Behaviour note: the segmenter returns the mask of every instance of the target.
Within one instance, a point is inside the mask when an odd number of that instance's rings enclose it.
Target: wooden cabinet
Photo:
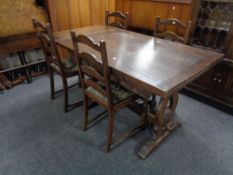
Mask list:
[[[214,50],[218,52],[224,52],[226,55],[226,59],[222,62],[190,84],[187,88],[192,91],[207,97],[231,107],[233,107],[233,22],[233,2],[222,0],[197,0],[193,1],[192,8],[194,13],[192,18],[193,24],[193,30],[192,34],[191,43],[194,46]]]

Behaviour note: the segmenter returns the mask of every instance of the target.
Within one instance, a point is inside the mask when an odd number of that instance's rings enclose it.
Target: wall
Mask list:
[[[129,26],[134,27],[142,28],[152,30],[154,29],[154,25],[155,19],[158,15],[159,16],[163,19],[170,18],[175,18],[179,19],[184,22],[187,22],[190,18],[190,2],[192,1],[181,1],[177,3],[173,1],[165,0],[161,1],[157,0],[151,1],[153,0],[116,0],[116,9],[120,11],[129,12]]]
[[[115,0],[48,0],[49,11],[52,24],[53,28],[54,31],[58,31],[70,29],[80,27],[99,24],[103,24],[104,22],[104,16],[105,10],[109,10],[111,11],[115,10]]]
[[[174,17],[186,22],[190,19],[190,4],[187,0],[176,3],[172,1],[162,1],[140,0],[49,0],[48,3],[50,14],[51,19],[54,31],[57,31],[86,26],[104,23],[104,13],[106,9],[112,11],[117,10],[127,12],[129,12],[129,25],[133,27],[137,27],[142,28],[153,30],[154,26],[154,21],[157,15],[162,17],[160,18],[165,18]]]

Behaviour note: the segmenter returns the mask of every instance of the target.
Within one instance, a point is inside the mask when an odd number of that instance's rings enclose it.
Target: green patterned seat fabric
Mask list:
[[[111,89],[113,97],[113,104],[116,104],[134,95],[133,93],[123,87],[120,86],[114,83],[111,83]],[[89,93],[95,96],[102,101],[106,103],[108,102],[108,101],[107,97],[104,96],[92,87],[88,87],[85,91],[88,93]]]
[[[65,69],[64,71],[68,74],[69,74],[73,73],[78,72],[78,65],[75,63],[74,62],[71,58],[67,58],[69,59],[61,59],[62,61],[63,66],[64,64]],[[49,65],[57,71],[60,72],[60,66],[59,68],[58,64],[52,63]]]

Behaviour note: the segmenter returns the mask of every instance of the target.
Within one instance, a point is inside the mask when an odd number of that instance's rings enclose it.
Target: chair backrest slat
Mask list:
[[[155,23],[154,32],[154,36],[156,37],[168,39],[186,44],[188,44],[189,40],[189,35],[191,28],[191,21],[188,21],[188,24],[186,24],[179,20],[174,18],[170,19],[161,20],[160,17],[157,17]],[[185,30],[184,35],[185,36],[180,36],[176,33],[172,31],[167,31],[159,33],[159,27],[162,25],[166,26],[171,25],[176,26]]]
[[[112,96],[110,86],[110,71],[109,69],[107,56],[106,45],[104,41],[99,41],[101,42],[97,43],[91,38],[85,35],[76,35],[75,32],[71,32],[72,42],[73,40],[74,54],[76,59],[77,59],[82,86],[84,90],[84,92],[90,87],[97,91],[101,94],[108,99],[108,102],[111,106],[112,102]],[[91,52],[93,48],[96,51],[100,54],[100,58],[96,58],[98,57],[92,53]],[[85,49],[81,51],[81,49],[80,45],[84,45],[89,47],[85,47]]]
[[[100,84],[90,79],[83,79],[84,84],[88,87],[86,88],[91,87],[93,88],[105,97],[107,96],[107,93],[105,89],[100,86]]]
[[[112,12],[106,11],[105,14],[105,24],[108,25],[116,27],[127,30],[128,26],[128,13],[123,13],[119,11],[116,11]],[[111,22],[110,23],[110,18],[113,17],[117,19],[115,19]]]
[[[164,39],[168,38],[174,41],[175,41],[183,43],[184,39],[183,37],[179,36],[174,32],[170,31],[164,31],[166,32],[156,34],[156,37],[162,38],[166,38]]]
[[[96,56],[90,53],[83,52],[79,54],[81,55],[80,56],[83,58],[83,62],[84,61],[90,66],[95,67],[95,69],[97,69],[99,71],[103,71],[102,67],[101,63],[102,64],[97,58]]]
[[[96,49],[95,50],[100,52],[101,50],[100,44],[99,43],[95,43],[95,41],[91,38],[84,35],[78,35],[77,38],[78,43],[81,43],[86,45],[92,48],[92,49]]]
[[[90,77],[92,77],[97,80],[104,84],[105,82],[105,80],[103,76],[99,73],[92,67],[87,65],[81,65],[80,68],[82,72]]]

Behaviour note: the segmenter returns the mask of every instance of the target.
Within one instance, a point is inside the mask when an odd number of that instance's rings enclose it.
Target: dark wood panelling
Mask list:
[[[181,21],[186,23],[189,20],[190,16],[190,3],[183,3],[176,1],[177,2],[172,1],[168,1],[136,0],[116,0],[116,10],[122,11],[125,12],[129,12],[129,25],[130,27],[134,27],[152,30],[154,29],[154,25],[156,17],[159,16],[163,19],[170,18],[176,18],[181,20]]]
[[[111,11],[115,10],[115,0],[62,0],[49,0],[48,2],[49,6],[50,16],[53,28],[54,31],[58,31],[87,26],[99,24],[104,24],[104,16],[105,10],[109,10]]]

